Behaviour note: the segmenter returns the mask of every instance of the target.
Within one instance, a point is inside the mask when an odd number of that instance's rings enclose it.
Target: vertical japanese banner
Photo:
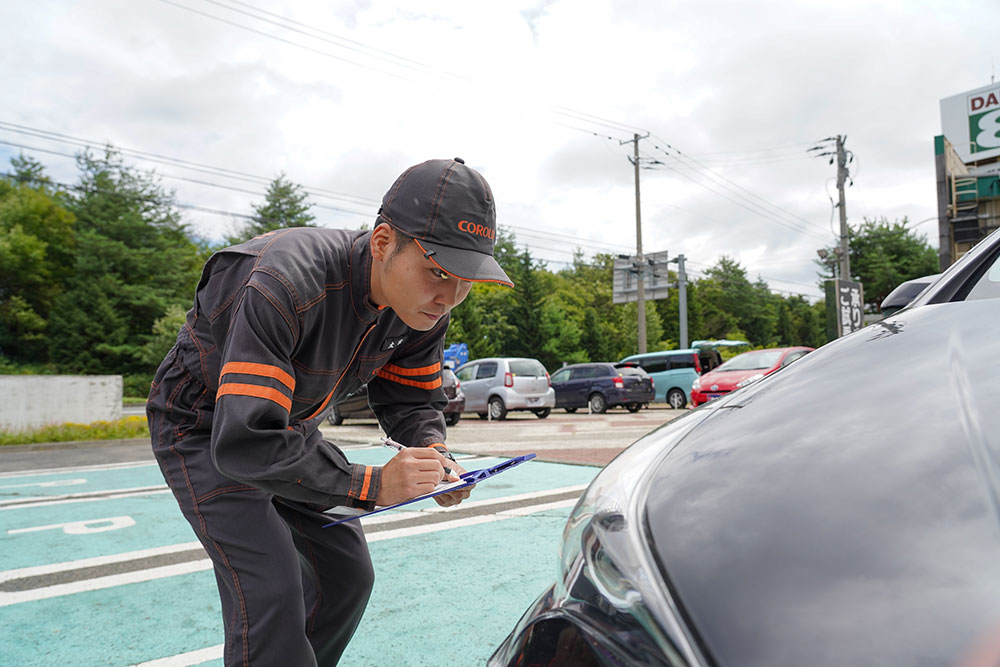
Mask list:
[[[827,280],[826,288],[827,333],[829,341],[859,330],[864,326],[863,293],[863,287],[861,283],[842,280]]]

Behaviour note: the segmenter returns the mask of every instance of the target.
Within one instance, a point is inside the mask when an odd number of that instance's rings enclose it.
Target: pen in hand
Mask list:
[[[385,446],[399,452],[406,448],[405,446],[395,441],[389,437],[384,437],[382,440]],[[453,475],[460,477],[457,472],[453,472],[453,470],[447,466],[443,466],[443,469],[446,475]]]

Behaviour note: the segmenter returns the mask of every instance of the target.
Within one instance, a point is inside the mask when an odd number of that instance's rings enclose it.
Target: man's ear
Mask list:
[[[393,246],[395,238],[395,232],[388,223],[383,222],[376,226],[370,238],[370,247],[373,259],[382,262],[386,261]]]

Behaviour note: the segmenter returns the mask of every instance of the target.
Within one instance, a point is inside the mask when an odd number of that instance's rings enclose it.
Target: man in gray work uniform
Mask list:
[[[441,388],[442,348],[451,309],[463,301],[475,280],[513,285],[492,256],[495,243],[495,206],[491,189],[481,175],[458,159],[426,161],[405,171],[386,194],[372,232],[303,228],[277,230],[214,254],[205,267],[192,308],[174,346],[157,370],[147,406],[153,449],[161,469],[182,510],[213,561],[224,616],[226,665],[336,665],[365,609],[374,577],[363,531],[356,521],[324,529],[324,518],[315,512],[337,504],[369,509],[407,499],[430,490],[445,477],[444,464],[461,471],[445,448],[444,394]],[[369,401],[387,435],[408,446],[382,467],[350,463],[338,447],[324,440],[318,428],[329,409],[367,384]],[[467,489],[436,497],[441,505],[454,505],[469,496]]]

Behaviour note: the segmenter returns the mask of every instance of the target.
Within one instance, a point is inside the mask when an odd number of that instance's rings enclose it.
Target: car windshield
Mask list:
[[[716,368],[715,371],[741,371],[765,369],[773,367],[778,361],[783,353],[783,350],[764,350],[741,354],[729,360]]]
[[[997,256],[991,267],[974,285],[966,298],[971,299],[996,298],[1000,297],[1000,255]]]

